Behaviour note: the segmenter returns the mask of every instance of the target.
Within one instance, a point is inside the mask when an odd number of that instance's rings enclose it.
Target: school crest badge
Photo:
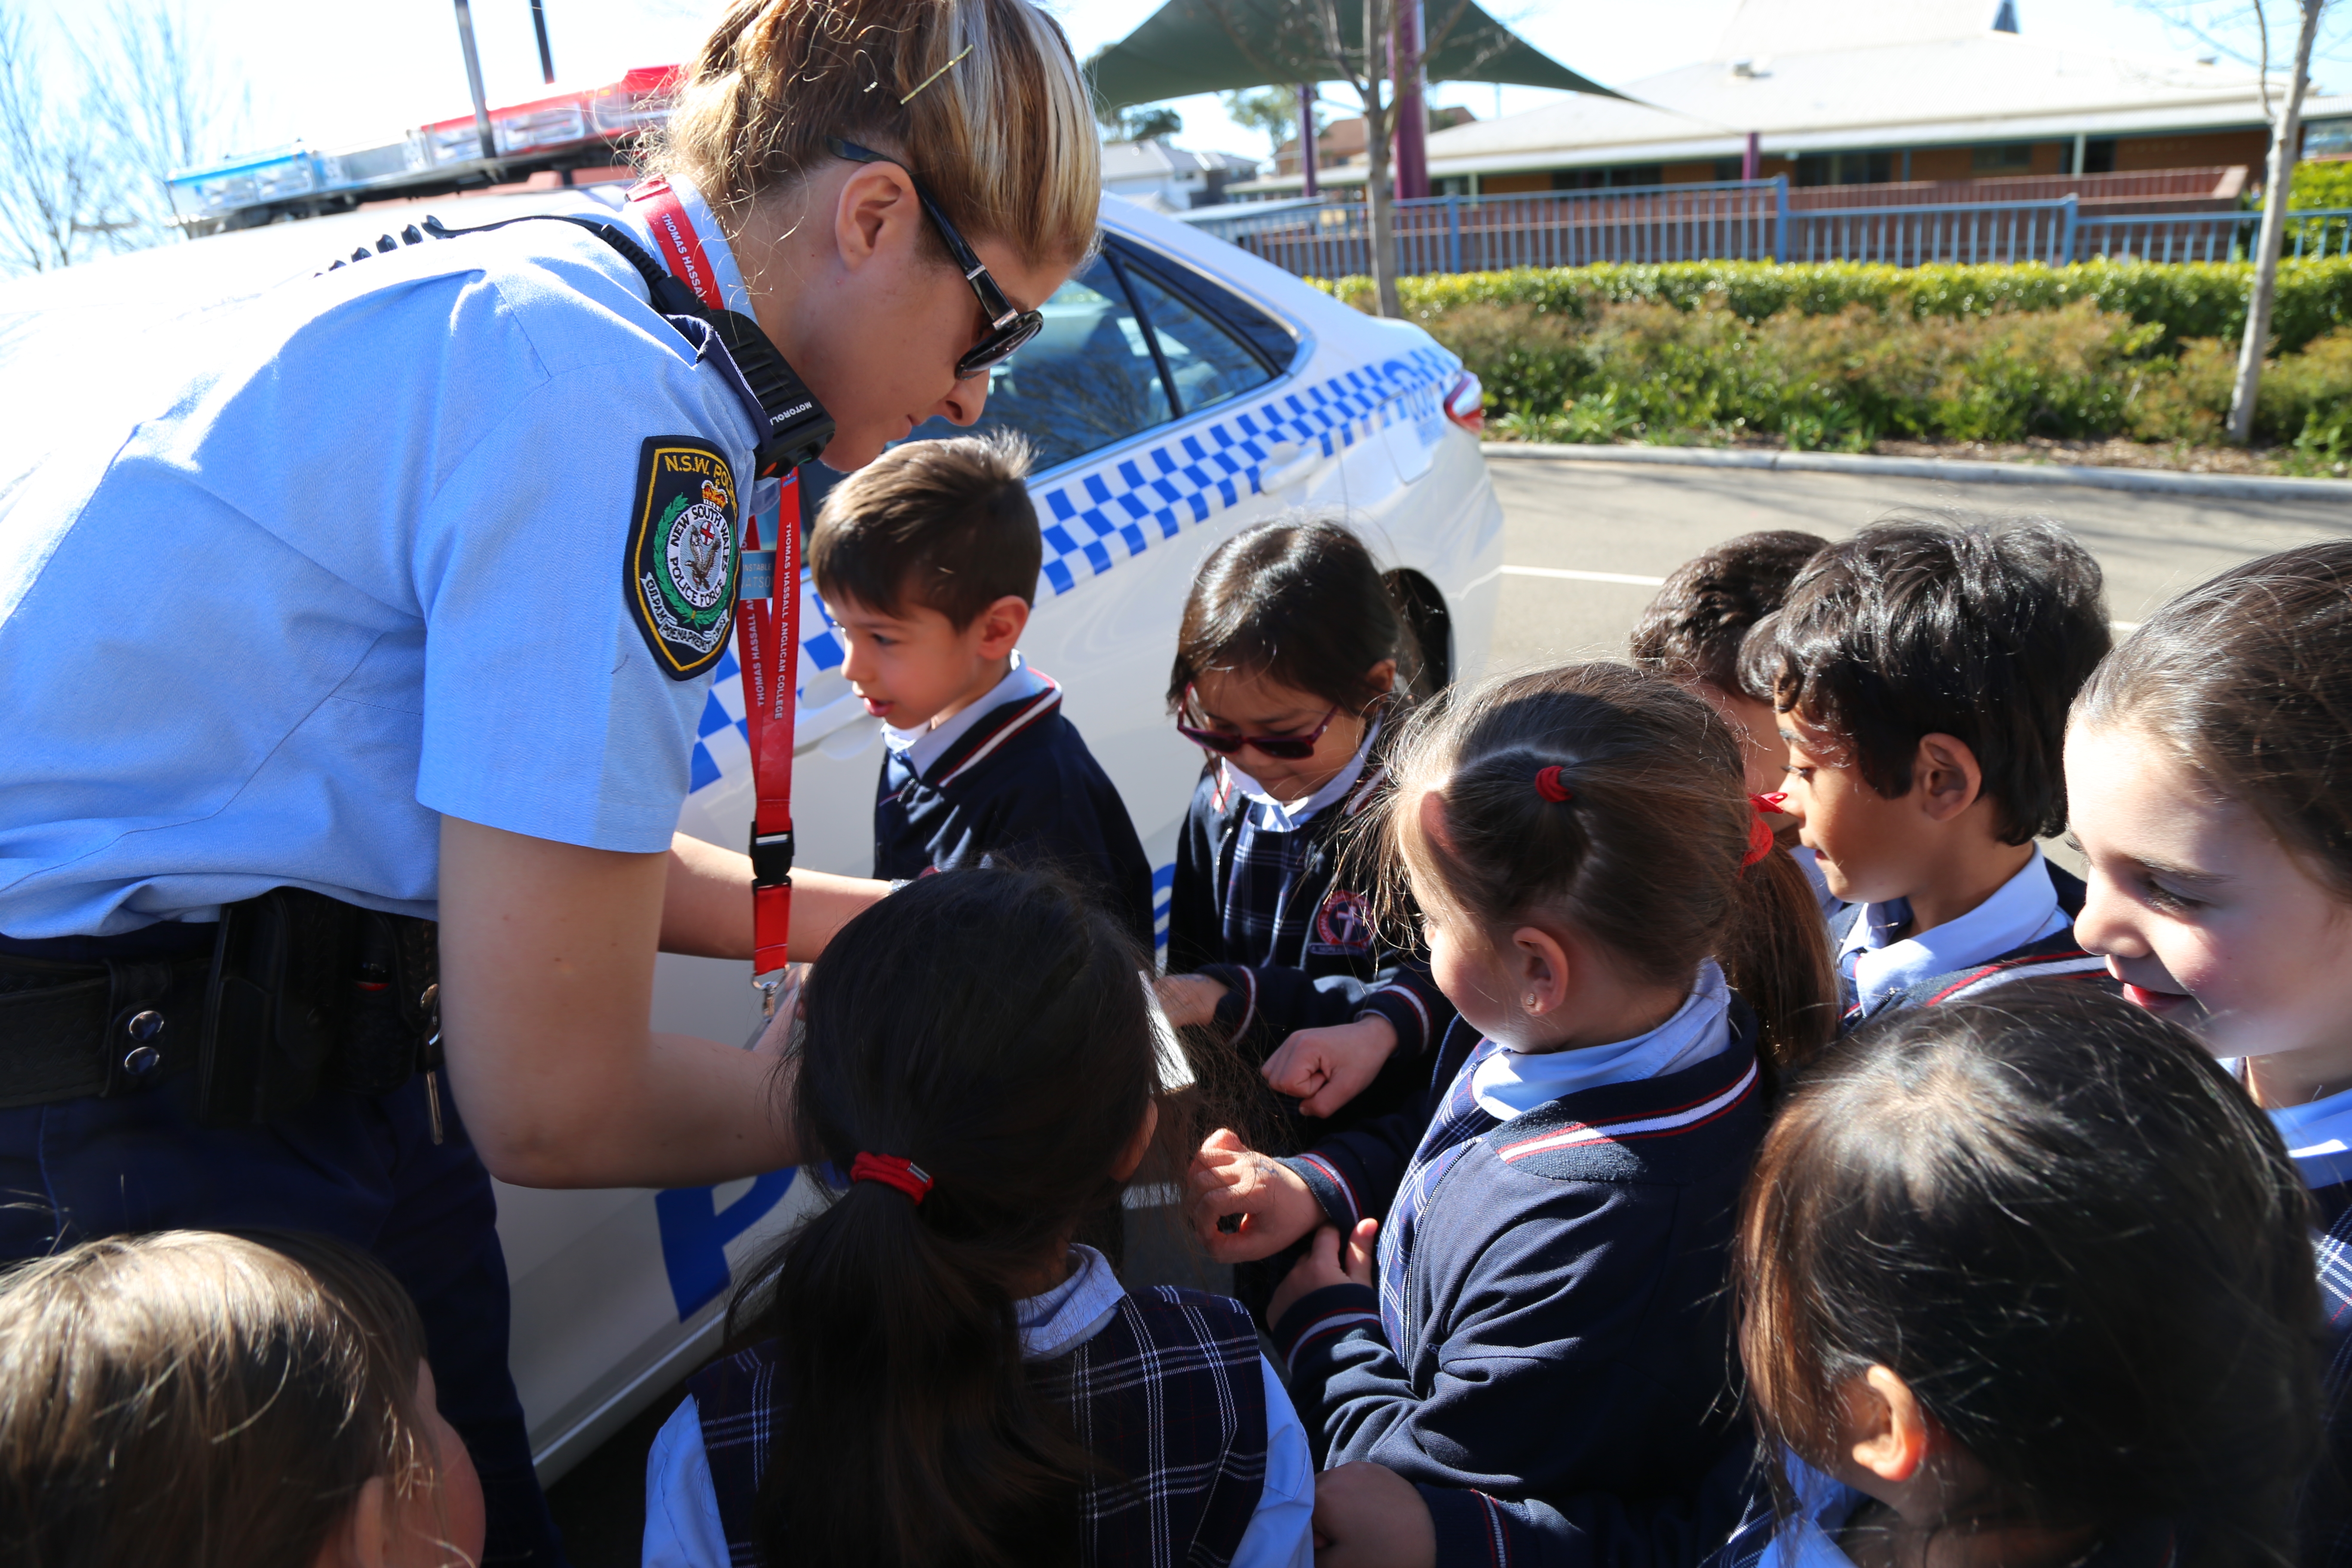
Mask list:
[[[709,670],[722,656],[731,626],[740,565],[736,482],[729,462],[716,446],[694,437],[650,437],[644,443],[636,485],[635,512],[625,563],[625,593],[633,616],[661,668],[674,679],[685,680]]]
[[[1369,907],[1360,893],[1342,888],[1331,890],[1317,912],[1314,923],[1314,940],[1305,946],[1309,954],[1319,956],[1358,956],[1370,952],[1373,942],[1373,923]]]

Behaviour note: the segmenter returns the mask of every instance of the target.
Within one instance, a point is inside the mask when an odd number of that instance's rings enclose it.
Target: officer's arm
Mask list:
[[[488,1169],[502,1180],[532,1186],[675,1186],[709,1184],[794,1163],[797,1157],[773,1079],[773,1054],[649,1028],[654,965],[676,854],[631,854],[560,844],[444,816],[441,841],[439,981],[448,1071],[471,1138]]]
[[[663,900],[660,946],[662,952],[743,961],[752,956],[751,864],[748,857],[679,833],[673,838]],[[844,923],[887,892],[887,883],[814,871],[794,872],[789,950],[796,962],[814,959]]]

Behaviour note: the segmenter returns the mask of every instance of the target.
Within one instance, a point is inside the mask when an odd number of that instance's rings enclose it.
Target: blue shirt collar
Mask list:
[[[680,174],[666,176],[696,233],[727,309],[751,317],[755,315],[740,268],[716,215],[692,182]],[[631,202],[624,205],[621,216],[632,232],[658,258],[665,258],[640,203]]]
[[[1030,668],[1017,648],[1012,655],[1008,673],[984,695],[935,727],[901,730],[883,724],[886,747],[919,776],[991,710],[1010,702],[1024,701],[1053,688],[1052,679]]]
[[[1866,1006],[1925,980],[1986,961],[2065,929],[2070,922],[2061,907],[2043,857],[2037,846],[2026,865],[1990,896],[1968,913],[1912,937],[1895,936],[1912,919],[1907,900],[1869,904],[1840,944],[1839,967],[1853,977],[1860,1005]]]
[[[1472,1079],[1473,1094],[1478,1108],[1504,1121],[1572,1094],[1608,1084],[1638,1081],[1675,1072],[1715,1058],[1730,1046],[1729,991],[1720,968],[1711,958],[1702,963],[1689,996],[1676,1012],[1660,1026],[1631,1039],[1581,1048],[1523,1053],[1506,1045],[1480,1063]]]
[[[1127,1293],[1101,1253],[1088,1247],[1076,1244],[1070,1248],[1071,1274],[1061,1284],[1042,1294],[1013,1303],[1024,1361],[1045,1361],[1059,1357],[1100,1331]]]
[[[2273,1109],[2267,1111],[2309,1188],[2316,1189],[2352,1181],[2352,1089],[2303,1105]]]

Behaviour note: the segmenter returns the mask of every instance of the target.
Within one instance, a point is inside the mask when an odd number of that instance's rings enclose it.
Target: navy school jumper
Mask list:
[[[1733,1393],[1725,1277],[1737,1198],[1766,1123],[1753,1014],[1734,998],[1730,1046],[1715,1058],[1663,1077],[1591,1088],[1500,1123],[1474,1108],[1465,1144],[1433,1177],[1403,1256],[1381,1270],[1402,1342],[1391,1342],[1379,1291],[1351,1283],[1322,1289],[1297,1302],[1274,1328],[1301,1417],[1333,1465],[1371,1459],[1419,1484],[1437,1528],[1440,1562],[1692,1563],[1722,1540],[1739,1515],[1750,1447]],[[1362,1216],[1388,1216],[1424,1131],[1456,1100],[1455,1081],[1482,1041],[1458,1020],[1445,1037],[1424,1105],[1334,1137],[1285,1163],[1304,1178],[1343,1233]]]
[[[1147,956],[1153,951],[1153,922],[1150,866],[1121,798],[1061,710],[1062,689],[1050,682],[1045,691],[992,709],[918,776],[896,757],[885,755],[876,805],[874,876],[892,880],[991,862],[1059,872],[1088,888],[1129,927]]]
[[[1455,1015],[1423,963],[1383,942],[1374,921],[1370,888],[1345,860],[1349,838],[1361,829],[1365,812],[1390,783],[1377,741],[1358,785],[1286,836],[1296,863],[1280,879],[1235,866],[1247,801],[1221,761],[1212,759],[1201,775],[1180,837],[1169,916],[1168,973],[1202,973],[1229,987],[1215,1014],[1214,1026],[1245,1060],[1262,1063],[1295,1030],[1346,1023],[1370,1013],[1383,1017],[1396,1029],[1397,1045],[1381,1079],[1343,1118],[1394,1109],[1413,1100],[1426,1076],[1427,1055]],[[1234,927],[1247,930],[1244,941],[1228,935]]]

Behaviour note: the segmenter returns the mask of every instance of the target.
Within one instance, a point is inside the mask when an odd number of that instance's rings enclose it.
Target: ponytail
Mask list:
[[[1738,878],[1732,910],[1715,953],[1729,984],[1758,1014],[1766,1059],[1783,1076],[1805,1066],[1836,1037],[1840,1016],[1835,972],[1820,907],[1809,879],[1791,854],[1776,846]]]
[[[1611,949],[1630,973],[1654,984],[1687,984],[1710,955],[1759,1017],[1762,1054],[1777,1068],[1800,1066],[1835,1033],[1837,994],[1820,910],[1800,868],[1777,847],[1748,864],[1759,839],[1738,735],[1705,701],[1664,678],[1615,663],[1590,663],[1538,671],[1450,691],[1415,717],[1394,755],[1399,787],[1385,798],[1379,832],[1391,864],[1436,887],[1447,901],[1490,926],[1537,916],[1568,924]],[[1440,798],[1444,833],[1422,832],[1419,800],[1433,790]]]
[[[1158,1088],[1154,1027],[1138,952],[1115,921],[1050,878],[992,868],[922,879],[858,916],[836,936],[813,971],[793,1096],[802,1147],[845,1173],[865,1154],[909,1160],[929,1181],[853,1180],[758,1270],[730,1315],[730,1331],[777,1341],[782,1418],[765,1460],[755,1524],[764,1560],[874,1568],[1076,1563],[1078,1503],[1095,1464],[1024,1361],[1014,1303],[1055,1281],[1050,1267],[1086,1215],[1117,1201],[1121,1184],[1110,1176]]]

